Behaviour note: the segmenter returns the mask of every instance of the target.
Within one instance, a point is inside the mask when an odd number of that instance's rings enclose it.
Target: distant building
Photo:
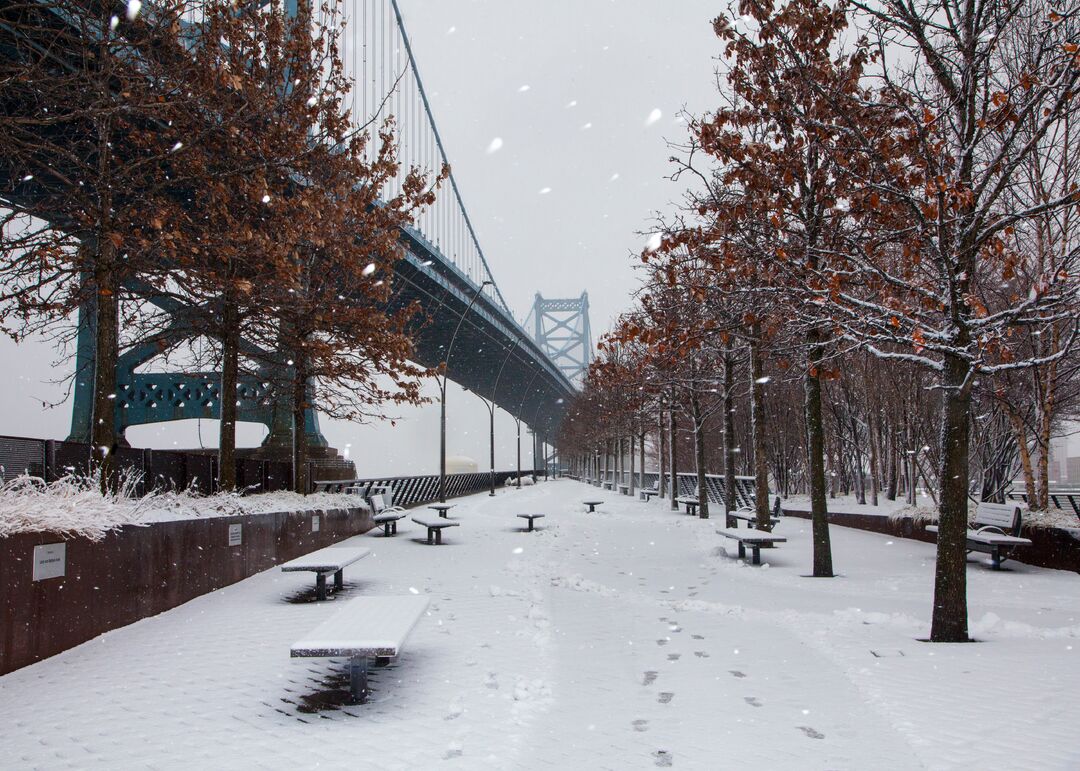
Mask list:
[[[1080,485],[1080,457],[1070,457],[1066,459],[1067,472],[1064,480],[1060,480],[1063,484],[1076,485]]]

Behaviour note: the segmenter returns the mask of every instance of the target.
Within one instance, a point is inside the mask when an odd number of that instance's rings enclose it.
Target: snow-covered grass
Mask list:
[[[344,590],[329,602],[313,602],[312,577],[273,569],[0,678],[0,739],[6,765],[21,768],[362,768],[367,769],[728,768],[752,762],[767,769],[970,769],[996,762],[1010,769],[1078,769],[1080,761],[1075,715],[1080,708],[1080,575],[1010,562],[996,572],[972,555],[967,572],[973,645],[924,644],[932,605],[935,546],[928,543],[842,527],[831,527],[837,579],[810,579],[811,529],[809,521],[785,517],[776,528],[789,541],[762,554],[766,565],[752,567],[734,558],[732,544],[715,533],[722,519],[704,520],[567,480],[460,498],[450,515],[460,521],[440,547],[426,545],[423,530],[404,521],[396,538],[373,532],[342,543],[371,548],[370,556],[346,569]],[[394,663],[371,670],[372,698],[362,706],[342,704],[348,678],[344,660],[289,659],[289,647],[356,596],[405,595],[426,594],[432,603]],[[515,513],[544,512],[538,531],[526,533]],[[580,502],[605,500],[593,515]]]
[[[144,495],[135,494],[140,480],[135,476],[123,476],[118,490],[102,494],[97,477],[68,475],[46,485],[40,478],[22,476],[0,485],[0,537],[21,533],[47,531],[99,540],[111,531],[127,525],[143,525],[153,522],[279,512],[322,510],[336,508],[365,508],[366,504],[361,496],[325,493],[304,496],[287,491],[250,495],[226,492],[204,497],[193,491],[154,490]]]

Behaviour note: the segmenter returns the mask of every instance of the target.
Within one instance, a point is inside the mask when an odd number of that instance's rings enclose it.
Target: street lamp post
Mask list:
[[[496,496],[494,471],[495,465],[495,423],[494,419],[495,409],[495,400],[499,383],[504,369],[510,357],[514,351],[514,346],[510,346],[498,372],[491,395],[490,400],[485,399],[485,404],[488,408],[489,412],[489,438],[490,460],[490,489],[489,496]]]
[[[523,391],[521,402],[519,404],[519,408],[515,417],[517,436],[517,477],[516,484],[519,489],[521,488],[521,433],[520,428],[521,422],[520,413],[524,406],[524,402],[528,395],[533,382],[539,373],[539,367],[534,372],[526,387]],[[538,362],[533,363],[538,365]]]
[[[440,432],[440,465],[439,488],[439,502],[445,502],[446,498],[446,393],[448,366],[456,338],[465,318],[486,286],[494,283],[489,280],[484,280],[477,288],[467,307],[460,317],[456,326],[447,351],[447,356],[443,363],[443,371],[440,383],[441,399]]]

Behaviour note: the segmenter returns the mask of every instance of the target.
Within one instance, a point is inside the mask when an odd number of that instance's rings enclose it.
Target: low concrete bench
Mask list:
[[[368,658],[375,658],[380,665],[399,655],[406,639],[428,607],[428,597],[418,595],[392,596],[360,597],[345,603],[342,608],[320,624],[304,638],[291,646],[290,657],[345,657],[349,659],[350,693],[354,702],[362,703],[367,697]]]
[[[746,558],[746,547],[750,547],[753,553],[752,564],[760,566],[760,549],[764,547],[771,547],[778,543],[783,543],[787,541],[786,537],[779,536],[766,532],[754,530],[720,529],[716,532],[722,536],[736,540],[738,544],[738,556],[742,559]]]
[[[341,589],[343,585],[343,568],[367,556],[370,552],[368,548],[334,546],[321,549],[304,556],[282,564],[280,569],[285,572],[312,571],[316,573],[316,588],[317,600],[321,601],[326,599],[326,576],[334,574],[334,589]]]
[[[1001,568],[1001,563],[1011,556],[1013,549],[1033,545],[1030,539],[1019,537],[1022,523],[1021,507],[1011,504],[979,503],[977,507],[974,523],[977,529],[968,529],[966,536],[967,552],[977,551],[990,554],[992,568],[996,570]],[[926,528],[927,532],[937,533],[939,528],[932,525]]]
[[[388,508],[382,495],[372,496],[371,501],[374,513],[372,519],[375,524],[384,528],[384,536],[389,537],[397,534],[397,522],[407,516],[407,512],[403,508],[395,506]]]
[[[629,489],[630,489],[628,484],[619,484],[618,489],[619,493],[625,495],[629,495]]]
[[[612,483],[607,481],[603,481],[602,484],[603,488],[607,490],[612,490]]]
[[[641,488],[639,494],[640,499],[647,502],[655,495],[659,495],[659,482],[655,482],[651,487]]]
[[[534,520],[546,516],[543,514],[517,514],[516,516],[519,518],[528,519],[528,524],[527,531],[532,532],[534,529]]]
[[[584,505],[588,506],[589,513],[595,512],[595,507],[604,503],[603,501],[597,501],[583,501]]]
[[[428,544],[442,545],[442,530],[448,527],[453,527],[460,526],[459,522],[439,517],[423,516],[413,516],[412,521],[427,528],[427,540]]]

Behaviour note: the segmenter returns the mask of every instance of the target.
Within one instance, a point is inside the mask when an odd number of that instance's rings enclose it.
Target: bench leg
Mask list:
[[[335,572],[334,577],[334,586],[335,590],[339,590],[343,589],[343,569],[342,569]]]
[[[384,537],[390,537],[391,533],[391,524],[393,524],[389,522],[385,522],[383,526],[384,526]]]
[[[991,556],[992,568],[996,570],[1000,570],[1001,566],[1002,560],[1000,552],[1000,547],[996,546],[992,548]]]
[[[427,541],[428,544],[431,545],[434,543],[435,528],[428,528]]]
[[[756,565],[760,565],[760,546],[756,545],[752,545],[752,564]]]
[[[396,536],[397,532],[397,526],[398,524],[396,520],[392,522],[391,523],[391,534]]]
[[[741,559],[745,559],[746,556],[744,544],[740,541],[738,544],[738,557]]]
[[[442,530],[438,528],[435,532],[435,545],[442,545],[442,536],[441,538]]]
[[[350,693],[354,702],[358,703],[362,703],[366,701],[368,689],[367,676],[368,664],[366,656],[358,656],[350,659],[349,667],[350,683]]]
[[[326,575],[323,573],[317,573],[316,578],[316,595],[318,601],[324,601],[326,598]]]
[[[531,518],[528,521],[528,531],[531,532],[534,530],[534,522]]]

